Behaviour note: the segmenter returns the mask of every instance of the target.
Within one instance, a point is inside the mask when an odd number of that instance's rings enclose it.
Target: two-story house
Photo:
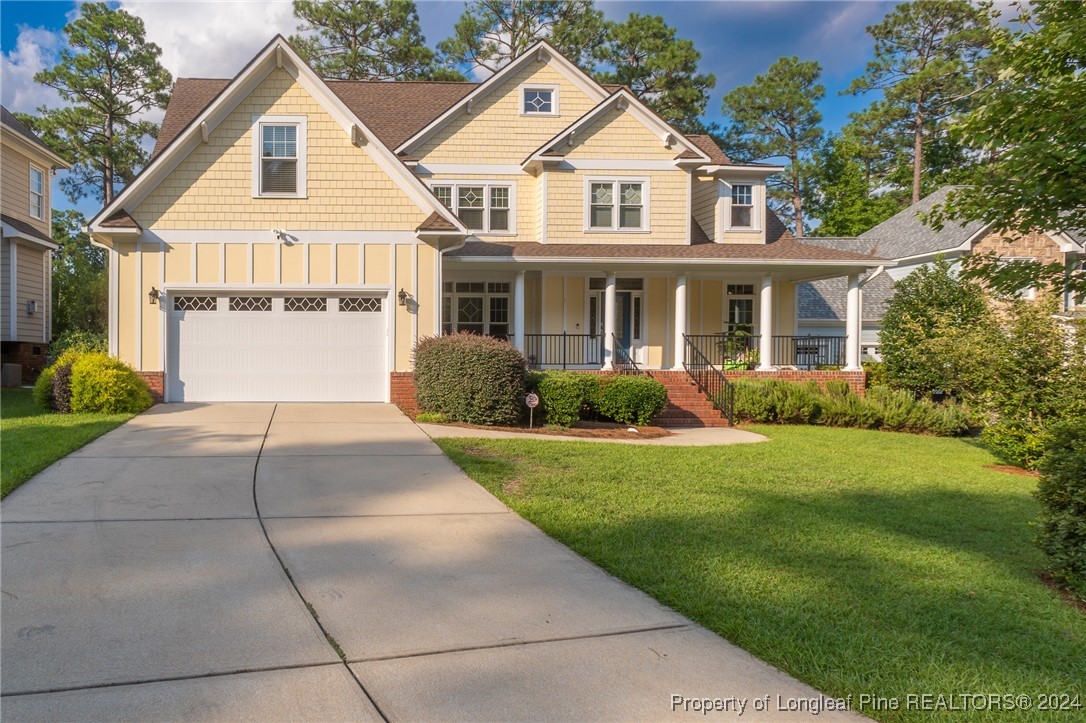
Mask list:
[[[22,382],[32,382],[45,364],[47,346],[51,339],[52,310],[51,253],[58,246],[51,241],[50,178],[54,169],[71,167],[5,107],[0,107],[0,223],[3,227],[0,242],[0,360],[5,364],[19,364],[22,368]]]
[[[779,167],[733,164],[708,136],[685,136],[658,117],[626,88],[601,85],[543,42],[482,83],[322,81],[279,36],[231,80],[181,79],[176,84],[150,164],[89,225],[94,240],[110,251],[110,350],[139,370],[168,400],[396,400],[397,380],[409,376],[416,339],[460,330],[509,338],[535,366],[604,369],[632,360],[645,369],[679,370],[695,349],[710,350],[723,331],[750,334],[762,374],[794,365],[796,283],[844,275],[850,280],[851,319],[859,324],[859,276],[885,262],[872,255],[799,243],[765,206],[765,180]],[[848,342],[847,369],[859,370],[859,326]]]

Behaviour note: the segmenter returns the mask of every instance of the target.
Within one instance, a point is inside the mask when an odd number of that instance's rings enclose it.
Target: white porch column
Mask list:
[[[758,371],[771,371],[775,370],[773,355],[773,310],[773,294],[774,290],[772,275],[766,274],[761,277],[759,320],[759,360]]]
[[[513,316],[514,338],[514,347],[523,353],[525,349],[525,271],[515,271],[513,290]]]
[[[687,275],[681,275],[676,278],[675,299],[674,334],[673,369],[682,371],[685,353],[685,341],[684,336],[687,330]]]
[[[862,308],[860,278],[860,274],[852,274],[847,277],[848,281],[846,312],[846,355],[844,371],[856,371],[861,370],[860,357],[862,326]]]
[[[614,271],[606,274],[606,281],[604,299],[603,337],[604,369],[612,369],[614,362],[614,340],[616,316],[616,277]]]

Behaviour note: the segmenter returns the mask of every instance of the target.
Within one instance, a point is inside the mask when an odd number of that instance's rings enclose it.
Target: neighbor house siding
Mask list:
[[[354,146],[346,132],[287,72],[274,70],[210,135],[208,143],[198,146],[132,213],[143,228],[168,229],[232,229],[265,230],[273,228],[324,230],[413,230],[426,216],[370,156],[368,150]],[[266,115],[303,115],[307,117],[307,198],[252,198],[253,117]]]
[[[5,144],[0,155],[0,207],[3,213],[28,223],[47,236],[52,235],[49,225],[50,195],[49,189],[50,175],[49,164],[33,160],[28,156]],[[31,164],[43,171],[43,219],[37,219],[31,216],[29,196],[30,181],[29,174]]]
[[[10,325],[10,250],[11,242],[4,238],[0,244],[0,338],[6,341],[11,340],[12,332]]]
[[[16,314],[18,318],[17,341],[40,342],[44,340],[45,321],[48,311],[47,291],[44,274],[48,252],[37,248],[20,244],[16,253]],[[32,315],[28,315],[26,309],[29,301],[36,301],[36,312]]]
[[[531,62],[500,85],[492,89],[486,97],[474,105],[471,113],[461,113],[413,152],[424,163],[463,163],[482,162],[496,164],[519,164],[541,145],[597,105],[562,74],[545,63]],[[520,112],[520,85],[533,83],[559,87],[559,115],[523,116]]]

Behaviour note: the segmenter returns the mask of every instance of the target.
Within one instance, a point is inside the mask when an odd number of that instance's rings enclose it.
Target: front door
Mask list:
[[[643,291],[616,291],[615,310],[615,335],[618,341],[629,350],[638,363],[644,363],[645,352],[642,341],[642,319]],[[588,297],[587,326],[594,339],[602,336],[604,327],[604,295],[603,291],[591,290]]]
[[[616,314],[615,333],[621,345],[630,350],[633,339],[632,328],[632,292],[616,292]]]

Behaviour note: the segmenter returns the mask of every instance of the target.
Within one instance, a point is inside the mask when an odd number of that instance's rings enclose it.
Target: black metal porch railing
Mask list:
[[[790,366],[810,371],[822,367],[835,367],[844,366],[845,360],[846,339],[842,336],[773,336],[773,366]]]
[[[718,365],[714,365],[696,346],[692,337],[684,334],[684,357],[683,366],[697,387],[728,420],[730,425],[734,425],[735,394],[733,385],[727,380]]]
[[[603,367],[603,336],[599,335],[556,333],[558,334],[524,334],[524,353],[530,367],[535,368]]]
[[[686,335],[688,349],[695,349],[709,364],[726,369],[740,369],[753,368],[758,362],[759,336],[746,334],[731,334],[724,333],[709,335]]]
[[[613,349],[613,356],[612,367],[620,374],[637,375],[641,372],[628,348],[612,333]]]

